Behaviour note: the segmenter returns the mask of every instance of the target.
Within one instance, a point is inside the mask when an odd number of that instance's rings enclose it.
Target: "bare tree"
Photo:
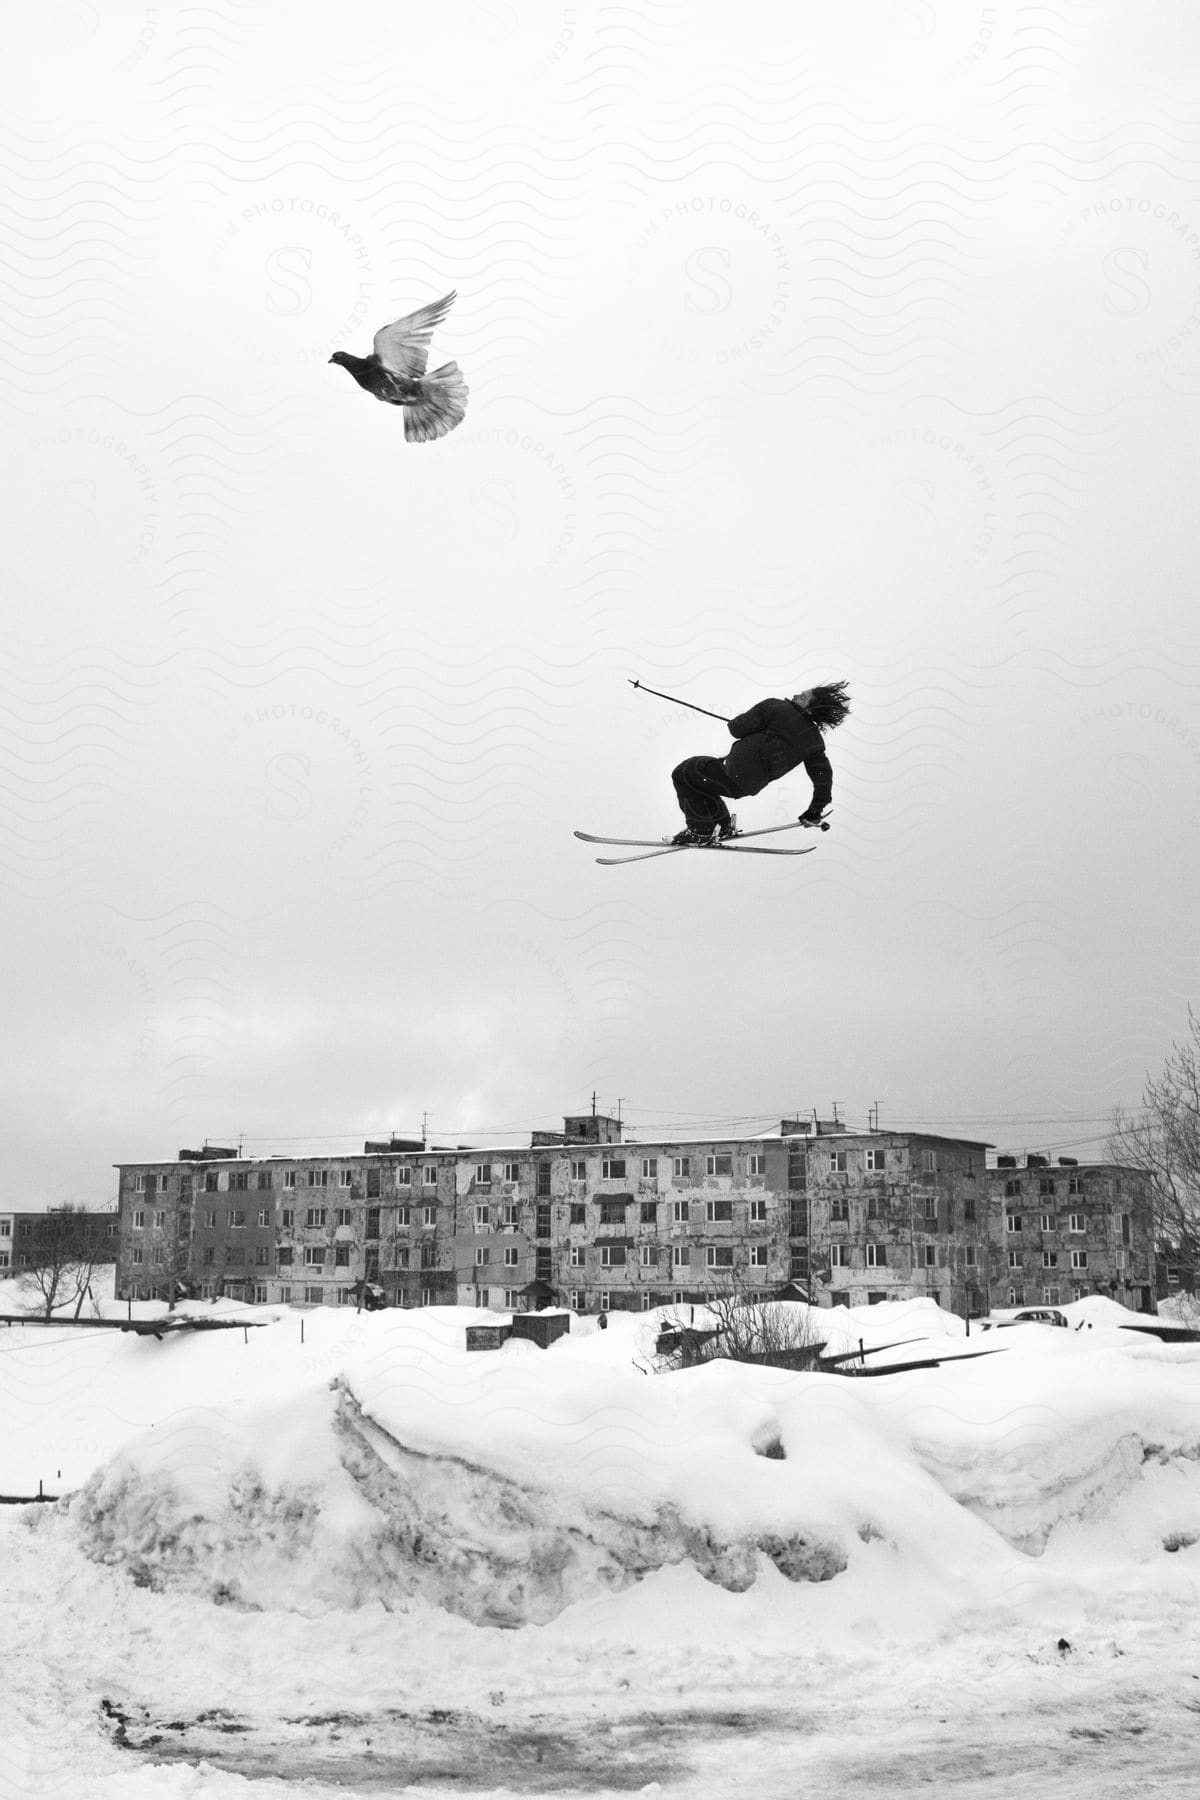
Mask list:
[[[688,1367],[720,1358],[794,1370],[816,1367],[825,1344],[816,1327],[812,1309],[798,1303],[762,1298],[745,1269],[734,1269],[713,1281],[703,1303],[708,1319],[707,1325],[664,1320],[660,1340],[672,1344],[670,1367]]]
[[[104,1258],[104,1247],[95,1215],[68,1204],[46,1212],[29,1231],[25,1241],[26,1270],[42,1298],[45,1319],[51,1318],[56,1305],[76,1301],[77,1317],[97,1266]]]
[[[1189,1007],[1189,1040],[1174,1044],[1160,1075],[1147,1078],[1141,1111],[1132,1115],[1117,1106],[1107,1147],[1112,1160],[1142,1170],[1149,1176],[1156,1240],[1171,1247],[1185,1265],[1193,1269],[1200,1261],[1200,1020]]]

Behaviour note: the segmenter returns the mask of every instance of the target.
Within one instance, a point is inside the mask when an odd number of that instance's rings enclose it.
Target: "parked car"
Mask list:
[[[1029,1323],[1034,1323],[1069,1329],[1069,1322],[1063,1313],[1052,1307],[1018,1309],[1011,1313],[990,1315],[978,1321],[978,1329],[985,1331]]]

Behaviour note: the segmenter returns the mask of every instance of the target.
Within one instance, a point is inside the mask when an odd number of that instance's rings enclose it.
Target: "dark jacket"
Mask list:
[[[729,729],[739,743],[735,751],[730,753],[743,766],[752,760],[760,765],[764,786],[802,763],[813,785],[813,807],[824,809],[830,804],[832,792],[832,769],[825,752],[821,731],[805,711],[790,700],[770,697],[729,721]]]

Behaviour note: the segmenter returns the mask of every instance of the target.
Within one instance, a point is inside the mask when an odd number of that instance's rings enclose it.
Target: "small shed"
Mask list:
[[[544,1309],[540,1311],[514,1314],[510,1330],[512,1337],[527,1339],[545,1348],[570,1331],[571,1313],[564,1309]]]

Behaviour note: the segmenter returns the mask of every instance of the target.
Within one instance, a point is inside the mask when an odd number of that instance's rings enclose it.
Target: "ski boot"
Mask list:
[[[662,840],[672,847],[698,847],[711,845],[714,840],[714,828],[700,829],[688,827],[673,836]]]

